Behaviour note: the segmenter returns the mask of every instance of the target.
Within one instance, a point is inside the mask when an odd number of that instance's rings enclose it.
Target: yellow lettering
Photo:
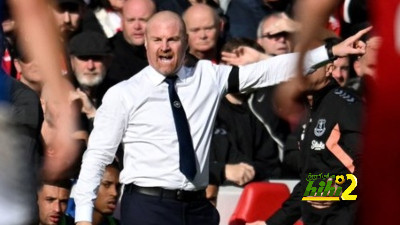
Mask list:
[[[358,195],[350,195],[350,193],[354,190],[357,185],[357,177],[352,174],[346,174],[347,179],[352,181],[350,185],[342,194],[341,199],[344,200],[356,200],[357,196]]]

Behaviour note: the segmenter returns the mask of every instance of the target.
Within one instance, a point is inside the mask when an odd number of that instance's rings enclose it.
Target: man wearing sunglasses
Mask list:
[[[295,22],[289,18],[286,14],[278,12],[266,16],[260,21],[257,32],[257,41],[263,48],[267,54],[274,56],[291,52],[293,49],[291,40],[289,39],[289,35],[297,30],[297,26]]]

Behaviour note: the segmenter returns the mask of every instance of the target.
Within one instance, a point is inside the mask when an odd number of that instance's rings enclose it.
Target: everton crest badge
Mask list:
[[[314,132],[315,136],[319,137],[323,135],[326,129],[325,123],[326,125],[326,120],[324,119],[319,119],[315,128],[314,127]]]

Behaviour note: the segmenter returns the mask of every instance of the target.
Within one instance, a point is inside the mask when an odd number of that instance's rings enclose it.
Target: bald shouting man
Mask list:
[[[124,144],[124,168],[121,173],[120,180],[125,186],[121,204],[121,224],[205,225],[216,225],[220,222],[218,212],[206,199],[204,190],[208,183],[209,171],[208,167],[209,147],[218,106],[221,98],[228,92],[244,92],[252,89],[275,84],[288,79],[295,71],[295,54],[280,56],[239,68],[230,66],[216,65],[207,60],[200,60],[195,67],[182,67],[188,45],[185,26],[182,20],[177,14],[168,11],[164,11],[156,14],[148,21],[145,34],[145,44],[149,65],[131,78],[116,85],[107,92],[96,114],[94,125],[84,157],[78,182],[76,188],[76,221],[79,225],[90,224],[93,207],[93,201],[105,166],[111,163],[120,142]],[[329,59],[326,48],[322,46],[308,53],[306,70]],[[341,56],[347,54],[350,50],[358,52],[352,48],[352,44],[335,45],[332,49],[334,55]]]

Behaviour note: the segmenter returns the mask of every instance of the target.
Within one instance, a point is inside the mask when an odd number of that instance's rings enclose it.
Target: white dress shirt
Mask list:
[[[177,74],[176,89],[188,119],[196,157],[197,167],[197,174],[192,183],[179,171],[179,150],[177,134],[168,95],[168,84],[164,81],[165,77],[149,65],[133,77],[114,86],[104,96],[103,103],[97,111],[94,123],[94,128],[89,139],[88,148],[85,152],[75,194],[76,208],[76,221],[92,221],[92,213],[93,201],[96,197],[96,190],[102,177],[105,166],[113,161],[118,145],[122,141],[124,148],[124,168],[120,175],[120,181],[124,184],[134,183],[139,186],[148,187],[162,187],[168,189],[198,190],[207,187],[209,174],[208,163],[209,149],[215,118],[220,100],[225,95],[228,88],[228,79],[233,67],[224,65],[215,65],[206,60],[200,60],[195,67],[182,67]],[[239,90],[243,92],[253,89],[276,84],[289,78],[294,75],[296,70],[297,54],[286,54],[248,65],[239,68]],[[306,57],[305,66],[307,70],[312,66],[329,59],[323,46],[310,52]]]

